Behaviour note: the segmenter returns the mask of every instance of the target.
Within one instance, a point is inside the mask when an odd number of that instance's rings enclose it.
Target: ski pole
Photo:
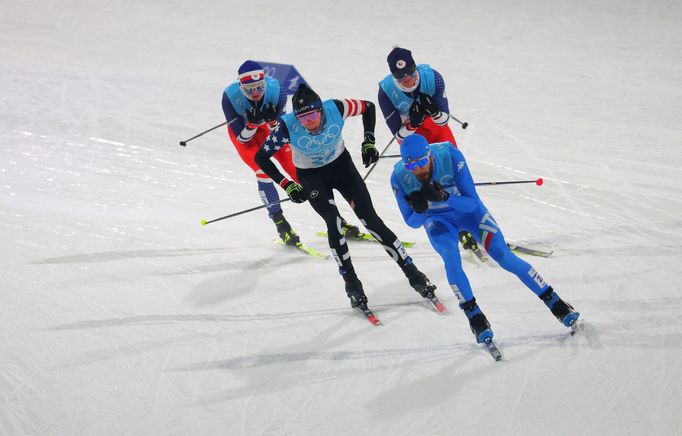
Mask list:
[[[485,182],[481,182],[473,183],[477,186],[485,186],[498,185],[515,184],[534,183],[538,186],[542,186],[544,182],[542,178],[539,178],[535,180],[510,181],[497,181]]]
[[[468,122],[463,122],[459,120],[451,114],[449,114],[449,117],[454,120],[461,125],[462,129],[466,129],[468,126]]]
[[[208,220],[202,219],[201,221],[201,225],[204,226],[208,224],[226,219],[253,211],[268,207],[269,206],[278,204],[290,201],[290,198],[286,198],[281,200],[266,204],[261,205],[224,216],[207,221]]]
[[[273,205],[278,204],[285,202],[290,201],[290,198],[286,198],[278,201],[254,207],[237,212],[224,216],[210,220],[201,219],[201,224],[202,226],[219,221],[240,215],[257,210]],[[379,161],[376,161],[364,177],[363,181],[367,178]],[[382,152],[382,155],[388,149],[395,139],[395,137],[393,137],[386,146]]]
[[[232,123],[232,121],[236,120],[238,118],[235,118],[229,123],[226,121],[209,129],[194,136],[188,139],[179,142],[179,145],[185,147],[189,141],[193,140],[207,133],[225,125],[228,125]]]
[[[478,182],[474,184],[477,186],[498,185],[513,184],[534,183],[539,186],[543,185],[544,182],[542,178],[540,178],[533,180],[511,181],[500,181],[482,182]],[[397,154],[393,155],[388,155],[380,156],[380,158],[401,158],[401,155]]]
[[[381,159],[387,150],[394,141],[396,139],[394,135],[392,138],[384,148],[379,156],[379,159]],[[377,160],[370,168],[363,178],[363,181],[365,181],[379,162],[378,158]]]
[[[208,224],[226,219],[264,208],[269,206],[278,204],[290,201],[289,197],[281,200],[274,202],[257,206],[224,216],[210,220],[201,219],[201,225],[204,226]],[[477,186],[487,186],[498,185],[515,184],[534,183],[539,186],[543,185],[544,182],[542,178],[539,178],[535,180],[511,181],[502,181],[482,182],[478,182],[474,184]]]

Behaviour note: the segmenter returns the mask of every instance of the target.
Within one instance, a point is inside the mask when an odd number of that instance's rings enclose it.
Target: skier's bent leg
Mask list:
[[[370,195],[364,182],[356,171],[351,175],[352,179],[341,189],[341,193],[349,204],[353,207],[353,211],[370,234],[380,242],[386,251],[402,268],[411,261],[398,237],[387,227],[374,208]]]
[[[448,281],[452,289],[460,304],[466,301],[473,299],[473,293],[468,279],[462,268],[458,245],[458,233],[456,228],[446,223],[435,220],[428,220],[424,226],[430,242],[435,251],[439,254],[443,261]]]
[[[550,287],[535,269],[531,265],[514,254],[507,246],[502,234],[498,231],[492,238],[487,245],[487,250],[491,257],[504,269],[514,274],[534,293],[539,296]]]
[[[337,208],[330,190],[328,193],[318,189],[318,196],[309,200],[313,208],[325,221],[327,228],[328,240],[330,248],[339,268],[339,271],[345,283],[345,291],[350,300],[352,307],[366,307],[367,303],[367,299],[361,282],[357,276],[353,267],[345,237],[342,233],[342,219]]]
[[[268,212],[269,216],[271,219],[276,215],[282,215],[282,210],[280,205],[278,202],[280,198],[272,180],[268,179],[257,178],[257,182],[259,195]]]
[[[258,178],[258,184],[259,194],[263,203],[267,206],[269,216],[273,221],[276,227],[278,233],[283,242],[287,245],[297,245],[300,241],[299,237],[294,231],[289,223],[285,218],[279,203],[279,196],[273,182],[269,179],[264,179]]]

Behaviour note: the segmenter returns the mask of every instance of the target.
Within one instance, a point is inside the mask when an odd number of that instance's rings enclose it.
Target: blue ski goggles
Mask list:
[[[413,171],[417,169],[425,166],[429,163],[430,159],[430,152],[424,156],[420,158],[414,159],[416,160],[404,161],[403,164],[404,168],[409,171]]]

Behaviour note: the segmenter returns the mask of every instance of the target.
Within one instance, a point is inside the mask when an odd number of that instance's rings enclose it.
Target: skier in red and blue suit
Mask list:
[[[387,60],[391,74],[387,75],[379,84],[378,101],[388,127],[400,144],[406,137],[416,132],[426,137],[429,142],[439,142],[448,141],[457,146],[454,136],[448,125],[449,115],[449,106],[445,90],[445,83],[440,73],[426,64],[416,64],[409,50],[396,46],[388,55]]]
[[[280,85],[279,81],[265,75],[262,66],[256,62],[247,59],[238,69],[238,79],[225,88],[222,97],[222,108],[228,124],[228,133],[240,157],[256,174],[260,198],[264,204],[276,203],[267,207],[268,214],[275,224],[279,235],[283,242],[288,245],[295,245],[300,242],[299,238],[283,215],[283,211],[278,203],[280,199],[277,190],[269,176],[259,168],[254,159],[256,154],[278,122],[278,116],[284,113],[288,93]],[[284,146],[273,156],[293,180],[297,180],[290,147]]]
[[[426,64],[416,64],[409,50],[396,46],[388,55],[387,60],[391,74],[387,75],[379,84],[378,100],[387,125],[400,144],[411,134],[418,133],[425,137],[429,143],[442,142],[448,141],[457,147],[454,136],[448,125],[449,116],[449,106],[445,90],[445,83],[440,73]],[[474,238],[467,231],[462,231],[459,236],[462,247],[477,252],[477,246]]]
[[[500,266],[515,275],[535,294],[544,302],[558,320],[568,327],[573,326],[580,314],[561,299],[532,266],[511,252],[497,223],[478,195],[463,154],[451,142],[429,143],[421,134],[412,134],[406,138],[401,147],[402,161],[395,164],[390,180],[400,210],[405,221],[410,227],[418,228],[423,226],[433,247],[443,260],[448,281],[469,321],[477,342],[482,343],[487,339],[492,339],[493,333],[489,323],[477,304],[467,277],[462,268],[457,239],[460,231],[469,231]]]

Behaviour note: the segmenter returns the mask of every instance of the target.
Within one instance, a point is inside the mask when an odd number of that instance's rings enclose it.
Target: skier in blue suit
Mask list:
[[[407,137],[401,146],[402,161],[395,164],[391,177],[391,184],[400,210],[406,223],[411,227],[418,228],[423,226],[433,247],[443,259],[448,281],[459,302],[459,306],[465,313],[478,343],[483,343],[488,338],[492,339],[493,333],[488,321],[477,304],[467,277],[462,268],[458,247],[458,233],[464,230],[470,232],[500,266],[515,275],[535,294],[544,302],[558,320],[568,327],[572,327],[580,315],[571,306],[561,299],[532,266],[512,253],[506,244],[502,231],[478,195],[463,154],[450,142],[430,143],[421,135],[416,133]]]

